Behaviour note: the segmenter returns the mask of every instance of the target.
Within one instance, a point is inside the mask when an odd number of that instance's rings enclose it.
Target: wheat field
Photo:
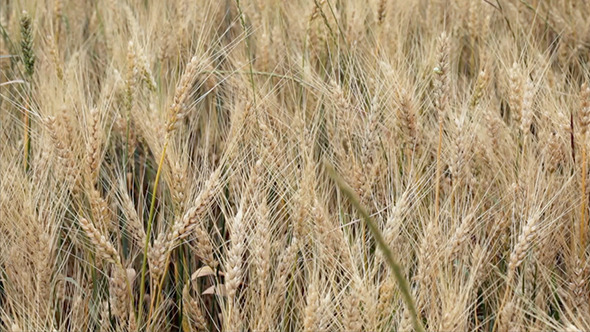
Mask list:
[[[588,223],[589,215],[588,152],[590,117],[590,0],[245,0],[0,0],[0,331],[438,331],[590,331]]]

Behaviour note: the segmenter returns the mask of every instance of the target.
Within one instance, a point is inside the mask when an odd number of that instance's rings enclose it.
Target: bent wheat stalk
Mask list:
[[[405,303],[410,313],[413,326],[416,332],[425,332],[418,316],[414,302],[410,293],[409,284],[404,275],[402,267],[394,260],[392,251],[387,245],[379,229],[365,208],[361,205],[360,200],[354,192],[336,171],[333,166],[326,161],[323,162],[330,176],[336,183],[341,192],[346,196],[359,213],[373,235],[379,248],[382,252],[386,261],[392,270],[401,292]]]

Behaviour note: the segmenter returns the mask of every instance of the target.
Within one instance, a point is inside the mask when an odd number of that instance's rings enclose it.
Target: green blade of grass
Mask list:
[[[376,241],[378,247],[382,251],[387,263],[393,272],[395,278],[403,297],[404,301],[411,316],[413,326],[416,332],[424,332],[424,329],[419,319],[410,291],[409,284],[405,277],[401,266],[396,262],[390,249],[387,245],[379,229],[365,208],[361,204],[359,199],[352,189],[336,171],[332,165],[328,162],[324,160],[324,164],[330,176],[336,183],[340,190],[348,199],[357,210],[369,228]]]

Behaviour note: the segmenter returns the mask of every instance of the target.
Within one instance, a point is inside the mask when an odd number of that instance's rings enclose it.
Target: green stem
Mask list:
[[[369,214],[366,209],[362,206],[358,197],[352,188],[350,188],[330,164],[326,161],[324,161],[329,175],[336,183],[341,192],[346,196],[359,213],[373,235],[378,246],[381,250],[387,263],[392,270],[397,283],[406,305],[410,313],[414,330],[418,332],[424,332],[424,329],[419,319],[412,297],[411,297],[409,284],[405,277],[401,266],[394,260],[392,251],[387,245],[378,227]]]
[[[138,326],[141,326],[142,315],[143,309],[143,302],[145,290],[145,279],[147,263],[147,253],[149,246],[149,241],[151,234],[152,227],[155,211],[155,206],[157,190],[162,170],[168,143],[168,139],[166,139],[162,152],[158,167],[153,189],[149,215],[144,248],[142,266],[141,272],[140,291],[138,314],[137,320],[138,322]]]

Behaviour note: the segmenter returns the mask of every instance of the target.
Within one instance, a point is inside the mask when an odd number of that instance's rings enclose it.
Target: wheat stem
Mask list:
[[[154,187],[152,191],[152,198],[150,206],[150,210],[148,220],[146,235],[143,253],[143,258],[141,272],[140,287],[140,291],[138,315],[138,326],[141,326],[142,318],[143,306],[143,302],[145,290],[145,279],[147,264],[147,255],[151,234],[153,221],[155,212],[155,208],[156,198],[159,181],[165,158],[165,156],[168,144],[168,140],[166,140],[164,145],[158,167],[154,184]]]

